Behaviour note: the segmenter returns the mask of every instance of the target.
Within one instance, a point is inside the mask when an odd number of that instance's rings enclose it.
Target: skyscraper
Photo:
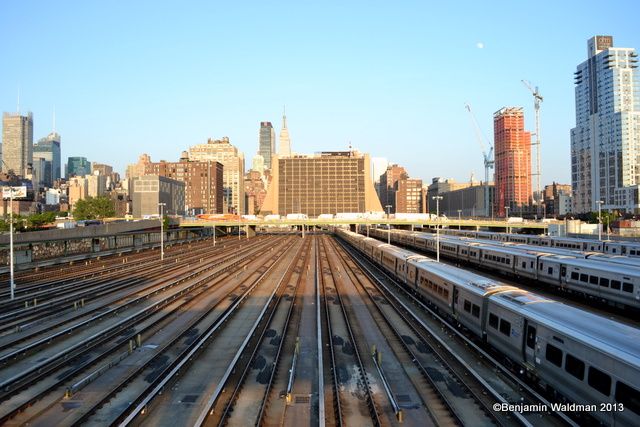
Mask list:
[[[33,115],[29,112],[25,117],[18,113],[4,113],[3,115],[3,140],[2,159],[4,163],[1,170],[7,171],[7,169],[12,170],[16,174],[24,177],[27,173],[27,165],[33,162]]]
[[[575,74],[576,127],[571,130],[571,170],[573,198],[573,210],[576,214],[598,210],[598,200],[603,202],[602,209],[616,209],[636,213],[640,212],[640,85],[637,68],[638,56],[634,48],[613,48],[613,38],[609,36],[595,36],[588,40],[588,59],[579,65]]]
[[[495,211],[498,216],[506,216],[507,206],[512,214],[522,210],[529,205],[532,194],[531,181],[531,133],[524,130],[524,115],[522,107],[505,107],[494,113],[495,177]]]
[[[271,123],[272,122],[261,122],[259,134],[259,147],[258,152],[264,159],[264,164],[267,169],[271,169],[271,158],[274,153],[275,155],[275,132]]]
[[[409,176],[404,167],[394,164],[388,166],[385,172],[380,177],[379,187],[380,191],[379,195],[381,204],[385,212],[392,213],[396,213],[396,198],[397,182],[402,179],[408,179]],[[386,205],[390,205],[390,209],[387,209]]]
[[[38,140],[38,141],[33,147],[33,158],[42,158],[45,162],[44,175],[42,178],[42,185],[49,187],[53,187],[53,182],[61,177],[61,136],[54,131],[47,136]]]
[[[231,212],[239,214],[244,214],[244,154],[231,144],[228,137],[223,137],[222,140],[217,140],[209,139],[206,144],[199,144],[189,148],[189,159],[192,161],[215,161],[220,162],[223,166],[224,204],[224,212]]]
[[[73,176],[77,176],[79,177],[91,174],[91,163],[84,157],[69,157],[67,165],[67,179]]]
[[[286,122],[286,116],[283,111],[283,123],[279,138],[279,157],[284,157],[291,156],[291,143],[289,133]]]

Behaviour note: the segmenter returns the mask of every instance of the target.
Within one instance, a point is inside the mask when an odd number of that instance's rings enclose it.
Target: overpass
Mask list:
[[[549,222],[526,221],[521,222],[496,221],[481,219],[464,219],[460,220],[454,219],[425,220],[391,219],[337,219],[286,219],[274,220],[252,219],[241,219],[237,221],[221,220],[187,220],[179,222],[180,227],[249,227],[254,230],[259,227],[269,228],[274,227],[303,227],[307,228],[346,225],[352,226],[359,225],[377,226],[382,225],[387,225],[399,228],[456,228],[476,230],[484,230],[500,232],[520,232],[524,231],[537,234],[544,234],[548,233]]]

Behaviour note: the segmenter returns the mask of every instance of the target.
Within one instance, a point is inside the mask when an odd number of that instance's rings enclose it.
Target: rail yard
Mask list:
[[[168,426],[227,425],[231,426],[368,425],[515,425],[545,426],[578,425],[593,422],[615,425],[637,425],[640,418],[639,386],[640,330],[632,323],[624,324],[551,300],[449,265],[437,263],[417,254],[345,230],[299,234],[260,234],[247,240],[230,237],[177,243],[165,248],[163,261],[155,248],[19,272],[14,300],[9,299],[8,277],[0,276],[0,424],[12,426],[139,425]],[[545,322],[543,310],[533,315],[534,307],[561,307],[566,324]],[[596,322],[612,334],[607,345],[589,349],[577,347],[597,338]],[[493,306],[502,308],[499,325],[493,330]],[[576,330],[581,315],[591,328]],[[553,376],[575,389],[573,393],[553,381]],[[586,406],[608,404],[606,412]],[[555,341],[555,351],[543,346]],[[578,411],[568,403],[585,406]],[[607,365],[597,364],[608,355]],[[585,379],[579,387],[578,373]]]

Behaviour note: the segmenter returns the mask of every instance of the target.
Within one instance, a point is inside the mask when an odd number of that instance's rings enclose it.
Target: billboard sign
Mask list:
[[[25,186],[15,186],[11,187],[5,186],[3,187],[2,188],[2,198],[5,199],[10,199],[11,197],[11,191],[13,191],[13,197],[14,199],[27,197],[27,187]]]

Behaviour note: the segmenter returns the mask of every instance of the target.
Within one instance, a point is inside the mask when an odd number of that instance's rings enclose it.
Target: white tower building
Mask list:
[[[283,110],[283,126],[279,138],[279,144],[280,144],[278,153],[279,157],[286,157],[291,156],[291,142],[286,122],[286,115]]]
[[[613,38],[609,36],[595,36],[588,40],[588,59],[579,65],[575,74],[576,127],[571,130],[571,170],[574,213],[595,212],[598,208],[597,201],[603,201],[602,209],[615,209],[636,213],[640,212],[640,85],[637,68],[638,56],[634,48],[613,48]]]

